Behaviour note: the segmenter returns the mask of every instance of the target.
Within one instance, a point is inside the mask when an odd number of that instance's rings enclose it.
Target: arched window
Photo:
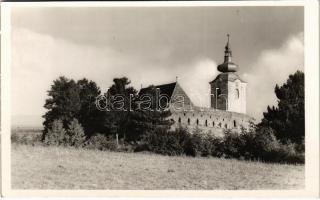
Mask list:
[[[219,125],[220,129],[222,125],[220,121]]]
[[[239,99],[240,93],[239,94],[239,89],[236,89],[235,92],[235,99]]]
[[[212,124],[213,128],[215,126],[215,122],[213,120]]]
[[[233,123],[234,123],[234,127],[237,127],[236,120],[234,120]]]
[[[207,120],[205,120],[205,126],[207,126]]]
[[[186,116],[186,113],[184,113],[184,116]]]
[[[199,120],[197,118],[196,122],[197,126],[199,124]]]
[[[179,116],[178,123],[181,123],[181,118]]]
[[[188,125],[190,125],[190,118],[188,118]]]
[[[225,128],[227,129],[227,124],[225,124]]]

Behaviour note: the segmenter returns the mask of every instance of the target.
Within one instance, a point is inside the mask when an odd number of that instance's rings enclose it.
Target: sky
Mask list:
[[[219,73],[216,68],[218,64],[223,63],[224,48],[227,39],[226,35],[230,33],[230,41],[234,62],[239,65],[238,75],[247,82],[247,113],[259,120],[268,105],[276,105],[277,101],[274,92],[274,88],[276,84],[282,85],[291,74],[298,70],[304,70],[304,23],[302,7],[146,7],[103,7],[78,8],[66,7],[17,7],[12,10],[11,21],[12,53],[11,80],[13,124],[30,125],[41,125],[41,117],[46,111],[43,107],[49,89],[55,79],[62,75],[77,80],[85,77],[96,82],[103,92],[112,84],[113,78],[126,76],[130,79],[133,86],[137,89],[153,84],[160,84],[174,82],[177,76],[180,84],[196,105],[209,106],[209,84]]]

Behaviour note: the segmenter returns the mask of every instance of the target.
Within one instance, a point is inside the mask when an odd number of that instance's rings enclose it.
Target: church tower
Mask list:
[[[218,65],[217,69],[221,72],[214,80],[210,82],[211,94],[211,108],[233,112],[246,113],[246,85],[247,83],[240,79],[240,78],[237,74],[238,65],[232,62],[232,53],[229,42],[229,34],[227,34],[228,40],[225,49],[224,61],[222,64]]]

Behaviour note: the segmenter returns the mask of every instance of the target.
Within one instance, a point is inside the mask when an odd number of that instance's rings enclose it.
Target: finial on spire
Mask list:
[[[231,49],[229,45],[230,34],[228,32],[227,37],[227,43],[225,47],[225,62],[231,62],[232,53]]]

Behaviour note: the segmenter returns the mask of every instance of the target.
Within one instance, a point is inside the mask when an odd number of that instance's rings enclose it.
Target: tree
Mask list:
[[[69,125],[68,128],[66,136],[66,143],[71,146],[80,147],[84,142],[86,138],[83,128],[80,123],[79,123],[77,119],[74,118]]]
[[[65,144],[66,134],[66,132],[64,128],[63,129],[63,124],[61,120],[54,120],[50,129],[48,129],[47,133],[44,138],[44,143],[48,145],[60,145]]]
[[[101,93],[100,89],[96,84],[95,82],[87,80],[85,78],[78,81],[77,80],[77,84],[79,88],[79,94],[81,107],[78,114],[77,113],[77,117],[82,125],[87,136],[90,136],[103,130],[103,118],[104,114],[102,111],[98,110],[95,104],[96,97],[98,97]]]
[[[151,106],[141,104],[141,102],[138,102],[140,101],[136,99],[135,104],[136,105],[140,104],[136,108],[132,118],[131,124],[129,124],[133,127],[129,129],[132,130],[131,137],[133,137],[137,140],[141,139],[146,135],[155,131],[161,129],[162,132],[168,132],[173,122],[170,118],[171,114],[170,110],[161,109],[157,109],[159,108],[156,102],[157,100],[156,96],[156,92],[157,92],[155,87],[152,85],[145,89],[144,94],[139,94],[142,95],[149,95],[151,100],[151,104],[148,104]]]
[[[42,139],[44,139],[46,134],[51,127],[54,120],[60,119],[64,126],[62,127],[66,127],[69,122],[78,115],[81,108],[81,104],[79,92],[80,91],[78,86],[73,79],[68,79],[62,76],[55,80],[48,93],[49,98],[46,101],[44,107],[48,110],[43,117],[45,118],[44,125],[44,132]]]
[[[102,131],[103,127],[103,121],[104,113],[98,110],[95,104],[96,97],[101,93],[99,88],[95,82],[86,79],[82,79],[76,82],[73,80],[62,76],[55,80],[54,80],[53,84],[48,92],[49,97],[46,101],[44,107],[48,110],[43,117],[45,118],[44,124],[44,130],[43,134],[42,139],[44,139],[46,134],[51,127],[54,120],[59,119],[62,121],[64,129],[68,127],[68,126],[74,118],[79,119],[80,124],[82,124],[85,132],[86,136],[90,136],[95,133]]]
[[[305,124],[304,101],[304,72],[298,71],[294,74],[289,76],[287,82],[280,87],[277,84],[275,88],[275,93],[278,99],[278,106],[267,107],[267,112],[263,113],[264,117],[259,125],[260,126],[264,126],[271,127],[275,132],[276,137],[283,143],[288,143],[293,142],[299,145],[303,143],[305,134]]]
[[[104,122],[105,131],[113,135],[118,134],[125,140],[126,134],[130,132],[128,124],[131,123],[132,111],[132,100],[137,96],[137,91],[133,87],[129,86],[131,82],[125,77],[120,78],[116,78],[113,80],[113,84],[110,88],[106,94],[105,94],[108,100],[108,109],[105,113]]]

